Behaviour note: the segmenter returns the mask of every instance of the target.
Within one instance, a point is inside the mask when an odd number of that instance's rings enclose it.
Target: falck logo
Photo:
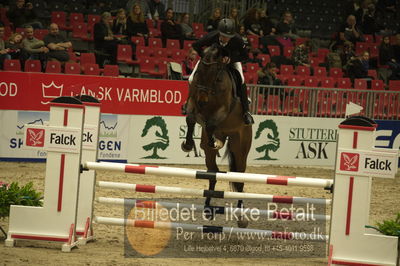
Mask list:
[[[42,147],[44,146],[45,130],[43,129],[41,129],[27,128],[26,145],[26,146],[35,147]]]
[[[47,102],[41,101],[42,104],[47,104],[53,99],[62,96],[63,86],[63,84],[62,84],[58,86],[53,81],[48,85],[42,83],[42,92],[43,98],[44,98],[51,99]]]
[[[355,153],[347,153],[343,152],[341,155],[340,162],[340,170],[345,171],[349,171],[358,172],[359,166],[359,158],[360,158],[359,154]]]

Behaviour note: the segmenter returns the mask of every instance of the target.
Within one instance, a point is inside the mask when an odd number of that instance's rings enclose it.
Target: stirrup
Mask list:
[[[254,120],[251,114],[249,113],[251,112],[245,112],[243,116],[244,120],[244,123],[248,125],[254,124]]]

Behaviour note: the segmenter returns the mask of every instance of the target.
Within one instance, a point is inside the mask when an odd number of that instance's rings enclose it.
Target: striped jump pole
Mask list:
[[[125,183],[113,182],[102,181],[98,181],[97,184],[99,187],[115,189],[121,189],[130,190],[135,192],[154,193],[163,193],[194,196],[201,197],[221,198],[230,199],[259,199],[268,202],[280,203],[297,204],[322,204],[327,205],[331,204],[331,199],[325,199],[311,198],[288,196],[281,196],[265,194],[247,193],[237,192],[217,191],[197,189],[176,187],[157,186],[151,185],[145,185]]]
[[[115,198],[99,197],[95,200],[99,203],[104,204],[123,205],[133,207],[137,207],[153,209],[159,209],[164,208],[171,209],[175,208],[177,209],[181,208],[192,209],[197,212],[203,212],[207,209],[212,210],[213,213],[220,214],[241,213],[245,215],[250,215],[253,209],[247,208],[236,208],[221,206],[208,206],[196,204],[180,203],[146,200]],[[330,215],[313,214],[307,213],[281,212],[270,210],[257,210],[260,216],[265,216],[271,220],[277,219],[288,220],[315,221],[330,221]]]
[[[183,177],[197,179],[202,179],[222,181],[258,183],[275,185],[298,186],[331,189],[333,183],[333,179],[309,178],[305,177],[285,176],[260,174],[232,172],[210,172],[199,170],[183,168],[178,168],[159,166],[149,166],[134,164],[128,164],[104,162],[87,162],[83,164],[83,169],[116,171],[120,172],[151,175],[164,176]]]
[[[100,217],[95,217],[94,222],[100,224],[137,227],[141,228],[162,229],[170,230],[179,228],[186,231],[205,233],[223,233],[229,236],[235,235],[239,236],[245,233],[251,233],[265,238],[290,240],[327,241],[329,237],[326,235],[310,234],[299,232],[286,232],[267,230],[255,229],[241,228],[203,225],[191,224],[177,223],[165,222],[142,220],[137,220],[120,218]]]

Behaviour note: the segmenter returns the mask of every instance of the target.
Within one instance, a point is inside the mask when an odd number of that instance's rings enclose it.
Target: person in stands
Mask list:
[[[46,46],[49,50],[47,54],[48,60],[56,60],[61,62],[62,63],[69,61],[69,57],[68,50],[70,48],[72,48],[72,43],[65,38],[64,36],[59,33],[59,29],[57,24],[53,23],[51,23],[49,29],[49,34],[45,36],[43,40]]]

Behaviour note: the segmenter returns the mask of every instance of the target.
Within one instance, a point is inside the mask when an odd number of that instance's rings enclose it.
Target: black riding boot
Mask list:
[[[240,98],[243,111],[243,117],[245,124],[251,125],[249,124],[254,124],[254,120],[250,112],[249,111],[249,101],[247,95],[247,87],[245,83],[244,83],[241,85]]]

